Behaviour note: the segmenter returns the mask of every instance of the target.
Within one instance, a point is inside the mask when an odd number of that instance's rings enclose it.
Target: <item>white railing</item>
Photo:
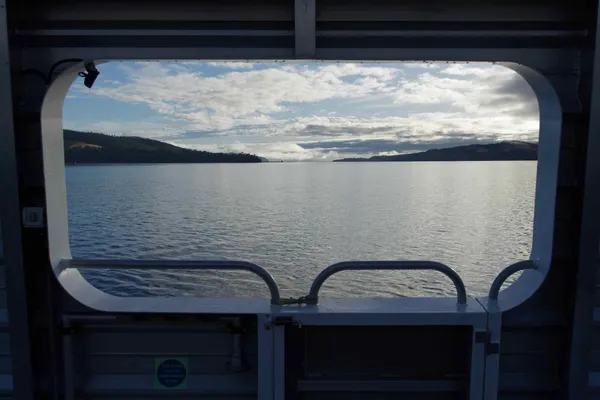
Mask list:
[[[466,304],[467,300],[466,288],[463,281],[456,271],[442,263],[430,261],[349,261],[333,264],[321,271],[312,283],[308,295],[295,299],[281,299],[279,287],[270,273],[260,266],[249,262],[221,260],[213,261],[142,260],[109,260],[75,259],[64,261],[64,268],[89,269],[134,269],[139,270],[166,269],[209,270],[234,270],[247,271],[253,273],[261,278],[269,288],[272,305],[300,304],[316,305],[319,301],[319,290],[327,279],[338,272],[347,271],[410,270],[428,270],[437,271],[449,277],[454,284],[458,304]],[[488,296],[492,300],[497,300],[501,287],[508,278],[515,273],[523,270],[536,269],[535,263],[530,259],[512,264],[498,274],[491,285]]]
[[[321,287],[328,278],[337,273],[343,271],[362,271],[385,270],[432,270],[440,272],[449,277],[452,281],[456,289],[457,295],[457,304],[466,304],[467,298],[465,286],[459,275],[450,267],[441,263],[429,261],[351,261],[349,262],[342,262],[334,264],[324,269],[314,280],[312,284],[308,296],[303,300],[307,304],[318,304],[318,294]]]
[[[200,270],[235,270],[248,271],[260,277],[267,285],[269,289],[271,297],[271,304],[276,305],[280,305],[280,294],[278,286],[271,274],[261,267],[253,263],[241,261],[189,261],[159,260],[99,260],[75,259],[69,261],[65,268],[87,268],[110,269],[135,269],[139,270],[158,269],[177,269]]]
[[[513,264],[507,267],[497,275],[492,284],[489,291],[488,296],[491,300],[497,300],[500,290],[504,282],[512,275],[517,272],[532,269],[536,269],[535,263],[531,260],[525,260]]]

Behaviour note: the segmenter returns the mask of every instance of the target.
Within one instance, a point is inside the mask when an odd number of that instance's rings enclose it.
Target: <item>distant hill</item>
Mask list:
[[[538,145],[535,143],[516,141],[507,141],[491,144],[477,144],[438,149],[433,149],[422,152],[387,156],[373,156],[369,158],[346,158],[333,161],[335,162],[360,162],[405,161],[491,161],[514,160],[537,160],[537,151]]]
[[[259,156],[243,153],[214,153],[183,148],[159,141],[140,137],[120,136],[114,136],[98,133],[64,130],[64,139],[65,161],[68,164],[100,163],[258,163],[262,161]]]

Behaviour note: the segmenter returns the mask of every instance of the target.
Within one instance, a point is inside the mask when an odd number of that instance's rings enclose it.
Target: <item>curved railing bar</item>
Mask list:
[[[342,262],[334,264],[326,268],[316,277],[311,286],[309,294],[303,301],[307,304],[318,304],[318,294],[321,287],[326,280],[331,276],[339,272],[349,270],[424,270],[434,270],[442,273],[451,279],[456,289],[458,304],[466,304],[467,298],[465,286],[459,275],[450,267],[441,263],[429,261],[352,261],[350,262]]]
[[[520,271],[527,270],[536,269],[535,261],[529,260],[525,260],[513,264],[507,267],[499,273],[492,283],[489,292],[488,297],[492,300],[497,300],[500,290],[503,284],[509,277],[515,273]]]
[[[150,269],[178,269],[201,270],[242,270],[251,272],[260,277],[267,285],[269,289],[271,297],[271,304],[279,305],[281,300],[278,286],[271,274],[261,267],[252,263],[241,261],[208,261],[142,260],[102,260],[74,259],[63,261],[65,268],[90,268],[133,269],[143,270]]]

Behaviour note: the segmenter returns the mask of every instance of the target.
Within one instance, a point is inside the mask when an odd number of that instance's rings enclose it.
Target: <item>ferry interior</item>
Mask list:
[[[0,293],[0,399],[208,399],[213,400],[270,399],[412,399],[600,400],[600,63],[597,1],[591,0],[422,0],[197,0],[148,1],[129,0],[0,0]],[[81,259],[72,257],[69,242],[63,142],[63,103],[71,85],[93,86],[103,63],[116,60],[375,61],[492,62],[512,69],[526,80],[538,98],[540,122],[533,241],[530,258],[506,266],[482,297],[471,296],[460,275],[438,260],[366,261],[347,260],[324,268],[299,298],[285,299],[273,277],[261,266],[244,261],[212,261]],[[249,271],[262,279],[271,296],[266,298],[117,297],[97,289],[85,280],[80,271],[87,269],[172,269]],[[455,287],[454,297],[420,297],[329,299],[319,291],[331,275],[356,271],[433,270]]]

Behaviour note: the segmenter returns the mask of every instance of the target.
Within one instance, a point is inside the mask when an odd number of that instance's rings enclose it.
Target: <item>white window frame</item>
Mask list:
[[[63,139],[63,106],[68,90],[77,77],[77,73],[84,70],[82,62],[71,67],[57,77],[49,88],[44,100],[41,115],[43,154],[46,196],[49,249],[52,266],[59,281],[70,295],[78,301],[93,309],[110,312],[166,312],[265,313],[274,312],[273,307],[267,299],[233,299],[138,297],[118,297],[110,295],[94,287],[85,280],[77,269],[65,267],[72,258],[69,245]],[[492,302],[485,296],[478,299],[490,311],[502,312],[514,307],[528,299],[542,284],[550,268],[553,243],[555,204],[558,184],[558,166],[562,125],[562,108],[557,94],[549,81],[543,75],[529,67],[513,63],[502,63],[507,67],[520,74],[534,90],[538,100],[540,120],[535,206],[531,260],[535,263],[536,269],[524,271],[521,276]],[[440,305],[454,299],[440,299]]]

